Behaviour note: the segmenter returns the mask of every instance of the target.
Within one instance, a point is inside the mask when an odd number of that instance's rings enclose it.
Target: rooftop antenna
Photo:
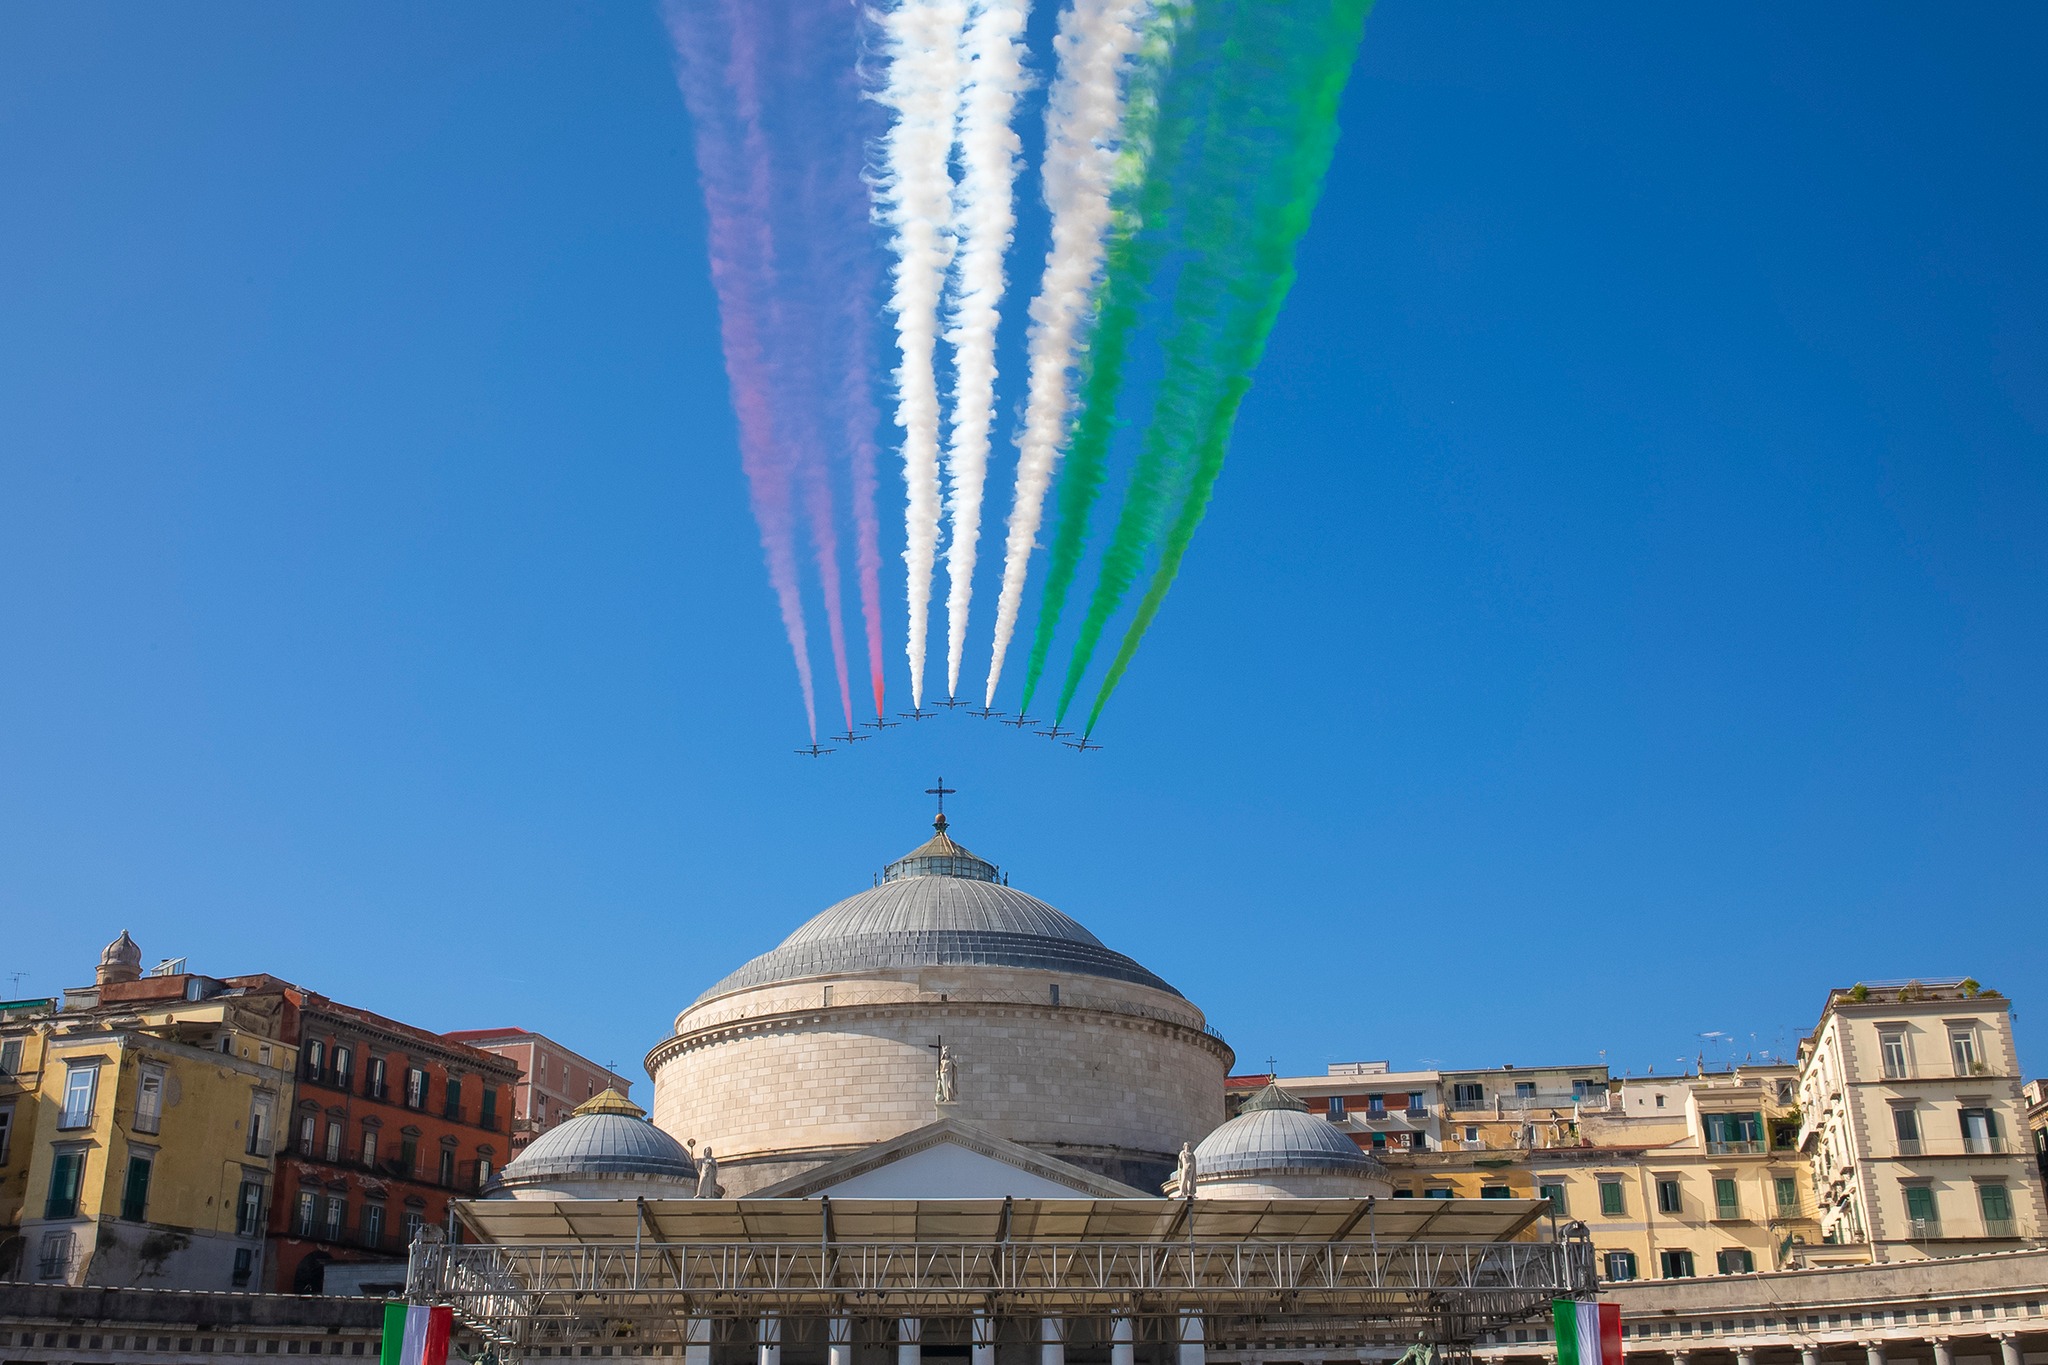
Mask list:
[[[31,975],[24,971],[14,971],[7,974],[10,982],[10,995],[18,995],[20,981]]]

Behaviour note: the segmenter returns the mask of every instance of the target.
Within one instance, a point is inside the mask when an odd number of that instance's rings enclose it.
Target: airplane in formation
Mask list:
[[[954,709],[967,704],[966,700],[948,696],[948,698],[936,702],[935,705],[942,706],[950,709]]]
[[[919,721],[936,717],[936,712],[915,708],[909,713],[899,713],[899,717],[915,721]]]
[[[1035,719],[1020,714],[1017,718],[1003,721],[1001,723],[1017,728],[1021,728],[1037,724]]]
[[[1087,738],[1084,734],[1078,742],[1074,741],[1064,741],[1069,747],[1081,752],[1098,751],[1104,746],[1089,743]]]
[[[994,719],[1004,717],[1004,713],[985,706],[983,709],[970,711],[970,715],[983,719]]]
[[[835,751],[829,746],[821,746],[814,743],[806,748],[800,748],[792,751],[796,754],[813,758],[820,758]]]
[[[850,744],[864,741],[873,737],[861,735],[850,729],[846,733],[829,737],[838,741]]]
[[[863,726],[874,728],[879,731],[889,728],[899,728],[900,722],[890,721],[879,715],[875,720],[860,722]]]
[[[1070,730],[1062,730],[1056,722],[1047,730],[1033,732],[1041,736],[1051,738],[1057,741],[1074,732]]]

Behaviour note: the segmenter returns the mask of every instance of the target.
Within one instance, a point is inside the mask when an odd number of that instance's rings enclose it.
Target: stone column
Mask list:
[[[971,1365],[996,1365],[996,1324],[984,1310],[977,1310],[974,1316],[972,1331]]]
[[[1134,1326],[1132,1320],[1126,1317],[1117,1317],[1112,1323],[1110,1362],[1114,1365],[1135,1365]]]
[[[1178,1319],[1178,1342],[1177,1365],[1206,1365],[1205,1331],[1203,1318],[1200,1312],[1183,1312]]]
[[[828,1365],[853,1365],[852,1323],[850,1317],[836,1316],[828,1319]]]
[[[1933,1352],[1934,1365],[1955,1365],[1951,1339],[1945,1336],[1939,1336],[1929,1339]]]
[[[897,1365],[921,1365],[921,1319],[905,1318],[898,1321]]]
[[[1884,1342],[1873,1340],[1864,1343],[1866,1354],[1867,1365],[1886,1365],[1886,1356]]]
[[[1821,1356],[1820,1347],[1813,1345],[1799,1347],[1802,1365],[1820,1365]]]
[[[710,1365],[710,1345],[712,1322],[708,1319],[691,1319],[686,1322],[685,1333],[684,1365]]]
[[[1756,1365],[1756,1350],[1752,1347],[1738,1347],[1735,1352],[1736,1365]]]
[[[1065,1365],[1065,1321],[1058,1318],[1041,1318],[1040,1323],[1040,1365]]]
[[[757,1349],[757,1365],[781,1365],[781,1323],[779,1317],[771,1315],[760,1318],[758,1323],[759,1343]]]
[[[2001,1333],[1996,1336],[2000,1349],[2002,1365],[2023,1365],[2023,1356],[2020,1344],[2015,1334],[2009,1333]]]
[[[1691,1350],[1675,1350],[1672,1354],[1673,1365],[1689,1365]]]

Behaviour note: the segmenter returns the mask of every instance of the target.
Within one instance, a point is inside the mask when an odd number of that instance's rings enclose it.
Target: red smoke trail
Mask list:
[[[760,529],[766,565],[796,663],[812,741],[817,735],[814,692],[796,566],[790,469],[775,430],[776,386],[763,330],[773,315],[774,252],[768,212],[772,200],[761,116],[754,37],[729,4],[726,24],[711,23],[706,5],[670,0],[664,12],[679,59],[679,83],[694,125],[697,158],[706,203],[711,274],[720,303],[721,335],[752,507]],[[729,59],[721,73],[717,57],[722,45]]]

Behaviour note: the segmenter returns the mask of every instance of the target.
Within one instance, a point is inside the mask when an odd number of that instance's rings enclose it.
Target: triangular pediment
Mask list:
[[[1146,1198],[1143,1192],[1010,1141],[964,1121],[946,1118],[753,1192],[752,1198],[972,1199],[979,1198]]]

